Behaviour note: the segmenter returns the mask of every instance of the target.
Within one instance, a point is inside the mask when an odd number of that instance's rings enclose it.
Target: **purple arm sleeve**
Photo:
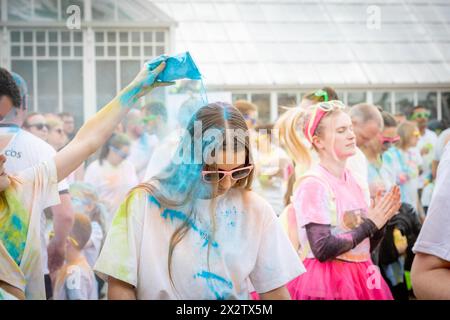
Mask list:
[[[306,226],[306,233],[314,256],[321,262],[331,260],[344,253],[352,249],[366,238],[368,237],[372,237],[378,230],[375,224],[367,219],[360,225],[351,231],[336,235],[331,235],[331,226],[322,224],[311,223]]]

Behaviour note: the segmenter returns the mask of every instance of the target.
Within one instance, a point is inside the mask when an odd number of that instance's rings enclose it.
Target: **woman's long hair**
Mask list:
[[[232,146],[234,150],[245,150],[245,166],[253,163],[251,152],[248,128],[242,115],[236,108],[229,104],[220,102],[216,102],[200,108],[191,119],[188,124],[177,151],[170,164],[159,174],[147,182],[139,185],[130,191],[143,190],[154,198],[158,203],[161,211],[166,209],[181,210],[186,214],[186,218],[170,237],[168,258],[168,271],[171,284],[175,288],[172,276],[172,258],[175,247],[179,244],[190,229],[190,222],[196,221],[196,213],[194,209],[195,199],[202,198],[213,198],[210,209],[210,216],[212,224],[212,230],[208,240],[207,258],[209,267],[209,255],[214,236],[214,231],[216,227],[215,216],[215,207],[216,203],[214,199],[217,194],[217,184],[208,185],[210,189],[205,189],[206,184],[202,182],[201,172],[206,168],[210,170],[217,170],[217,162],[210,163],[204,159],[204,150],[225,150]],[[237,181],[233,188],[242,188],[250,191],[253,176],[252,172],[250,175]],[[214,130],[222,134],[223,139],[213,139],[208,135]],[[231,142],[228,129],[243,133],[235,135]],[[201,142],[202,150],[195,150]],[[201,133],[198,127],[201,123]],[[183,160],[177,162],[175,158]],[[214,151],[210,155],[216,155]],[[127,196],[127,202],[131,198]]]

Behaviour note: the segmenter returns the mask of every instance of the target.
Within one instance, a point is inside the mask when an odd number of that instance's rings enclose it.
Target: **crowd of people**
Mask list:
[[[0,299],[51,299],[66,300],[129,299],[284,299],[405,300],[415,298],[450,298],[450,146],[450,129],[435,133],[429,125],[431,111],[418,105],[400,118],[368,102],[346,107],[330,86],[307,93],[297,107],[286,107],[275,123],[259,123],[258,107],[250,101],[218,102],[200,106],[189,99],[178,110],[176,129],[169,126],[167,106],[156,100],[141,107],[139,99],[156,87],[172,85],[156,79],[165,65],[163,61],[157,69],[144,68],[133,81],[77,131],[71,113],[47,114],[27,111],[27,85],[21,76],[0,67]]]

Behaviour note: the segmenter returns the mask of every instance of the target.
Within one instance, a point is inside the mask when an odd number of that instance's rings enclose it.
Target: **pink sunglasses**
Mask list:
[[[226,176],[230,176],[234,181],[242,179],[246,177],[250,174],[253,169],[253,165],[250,165],[250,166],[239,168],[229,171],[202,171],[202,177],[205,182],[210,183],[216,183],[220,181],[226,177]]]

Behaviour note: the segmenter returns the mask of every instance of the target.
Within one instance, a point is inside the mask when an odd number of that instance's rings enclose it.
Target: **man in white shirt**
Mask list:
[[[19,75],[13,74],[14,84],[9,83],[6,70],[0,67],[0,116],[2,120],[0,123],[0,137],[10,140],[9,141],[3,151],[8,160],[5,162],[5,169],[8,174],[12,174],[33,166],[51,158],[55,155],[56,151],[48,144],[44,141],[28,132],[20,128],[25,117],[27,108],[26,101],[27,89],[25,81]],[[66,239],[69,234],[73,224],[74,216],[67,184],[64,180],[58,186],[61,204],[51,207],[55,236],[47,246],[45,234],[45,228],[46,218],[43,212],[41,216],[41,241],[42,259],[44,272],[47,275],[61,267],[64,261]],[[46,288],[47,294],[51,296],[51,286],[49,281],[49,277],[46,276]],[[15,96],[14,92],[18,92],[20,96],[20,100],[14,99],[4,99],[10,96]],[[11,93],[5,92],[4,88],[11,88]],[[5,94],[1,98],[1,93]]]
[[[366,201],[370,206],[370,193],[368,181],[368,161],[364,154],[359,148],[368,144],[372,139],[377,137],[383,129],[383,119],[381,113],[376,106],[366,103],[360,103],[350,108],[350,115],[352,120],[354,133],[355,133],[357,146],[355,155],[351,157],[347,160],[347,167],[351,172],[358,183],[363,190]]]

